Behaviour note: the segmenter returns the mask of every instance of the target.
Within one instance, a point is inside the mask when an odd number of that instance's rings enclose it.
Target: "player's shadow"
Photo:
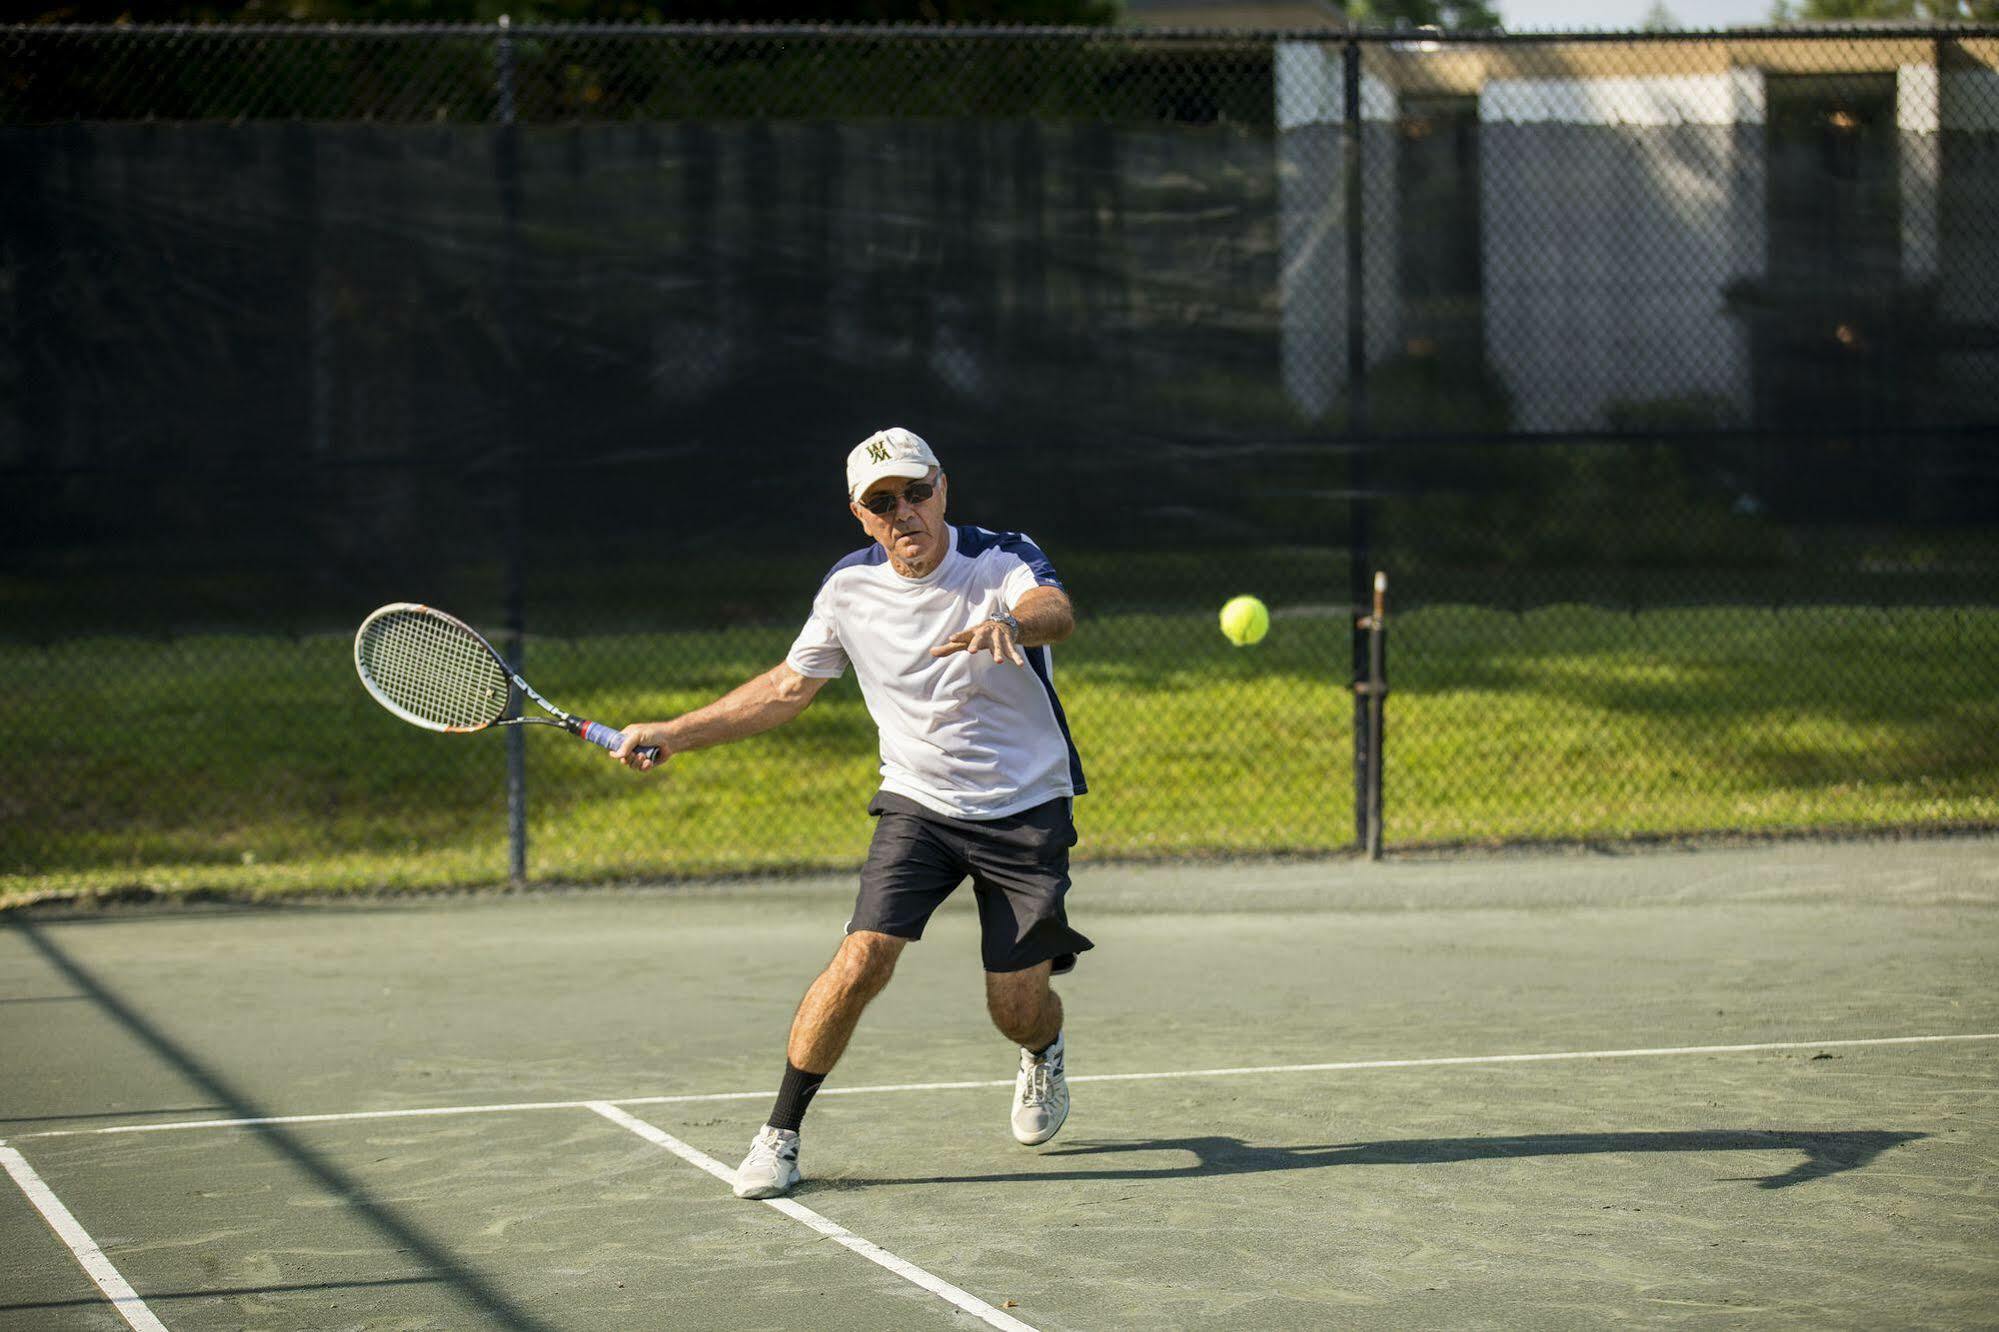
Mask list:
[[[1151,1139],[1125,1142],[1087,1142],[1038,1154],[1040,1159],[1176,1153],[1194,1157],[1192,1162],[1125,1168],[1024,1170],[989,1174],[888,1179],[852,1177],[819,1182],[819,1188],[842,1189],[891,1184],[1041,1182],[1052,1180],[1153,1180],[1219,1176],[1352,1165],[1434,1165],[1483,1160],[1591,1154],[1760,1152],[1798,1152],[1805,1158],[1782,1175],[1729,1177],[1770,1189],[1784,1188],[1865,1166],[1889,1149],[1928,1136],[1922,1133],[1874,1131],[1692,1130],[1684,1131],[1585,1133],[1401,1140],[1302,1146],[1262,1146],[1223,1136]]]

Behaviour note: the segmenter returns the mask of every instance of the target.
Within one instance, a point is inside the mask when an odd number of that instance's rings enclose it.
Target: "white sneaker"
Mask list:
[[[802,1178],[797,1163],[799,1151],[799,1134],[793,1130],[782,1130],[766,1125],[758,1133],[747,1156],[737,1171],[734,1193],[740,1199],[763,1199],[786,1195]]]
[[[1064,1041],[1060,1034],[1040,1057],[1022,1047],[1011,1117],[1011,1128],[1016,1141],[1024,1145],[1038,1145],[1051,1139],[1062,1127],[1070,1108],[1070,1099],[1064,1071]]]

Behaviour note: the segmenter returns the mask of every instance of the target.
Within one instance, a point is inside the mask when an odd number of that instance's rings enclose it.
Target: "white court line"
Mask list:
[[[157,1319],[99,1247],[17,1150],[0,1144],[0,1161],[19,1187],[71,1251],[76,1261],[135,1332],[167,1332],[163,1324]]]
[[[1036,1332],[1029,1325],[910,1262],[887,1251],[787,1197],[758,1200],[906,1280],[934,1294],[989,1325],[1010,1332]],[[733,1187],[735,1171],[646,1121],[628,1114],[606,1101],[587,1102],[588,1108]]]
[[[1151,1081],[1193,1078],[1593,1060],[1914,1045],[1999,1040],[1999,1032],[1624,1049],[1455,1056],[1071,1075],[1069,1082]],[[776,1088],[762,1090],[492,1104],[186,1121],[43,1131],[14,1135],[14,1139],[146,1133],[206,1128],[221,1128],[592,1108],[597,1105],[641,1106],[772,1098]],[[1015,1081],[1010,1077],[1001,1079],[865,1085],[854,1087],[821,1087],[816,1097],[1011,1087]]]
[[[14,1135],[14,1141],[36,1138],[155,1132],[207,1128],[225,1128],[427,1117],[588,1108],[589,1100],[573,1100],[469,1105],[354,1112],[339,1112],[179,1121],[82,1129],[40,1131]],[[775,1091],[721,1094],[680,1098],[698,1100],[733,1099],[775,1095]],[[633,1101],[613,1102],[628,1105]]]

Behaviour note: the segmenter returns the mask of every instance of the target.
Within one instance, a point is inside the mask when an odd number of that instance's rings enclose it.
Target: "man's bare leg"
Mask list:
[[[887,985],[907,939],[870,931],[858,931],[846,935],[830,964],[809,987],[795,1015],[787,1047],[787,1060],[791,1066],[821,1077],[831,1072],[847,1045],[867,1004]]]
[[[1059,997],[1049,986],[1052,962],[1044,962],[1019,972],[986,972],[986,989],[989,1014],[999,1031],[1017,1044],[1031,1051],[1043,1050],[1056,1039],[1062,1030],[1063,1008]]]
[[[1019,972],[986,973],[988,1011],[998,1029],[1022,1048],[1011,1119],[1012,1135],[1024,1145],[1038,1145],[1052,1138],[1067,1118],[1069,1099],[1064,1067],[1065,1053],[1062,1038],[1063,1004],[1049,985],[1052,962],[1044,962]]]
[[[734,1190],[740,1198],[780,1197],[798,1184],[799,1127],[810,1100],[844,1051],[866,1006],[887,985],[906,939],[869,931],[848,933],[830,963],[808,989],[795,1015],[788,1042],[786,1072],[771,1114],[738,1171]]]

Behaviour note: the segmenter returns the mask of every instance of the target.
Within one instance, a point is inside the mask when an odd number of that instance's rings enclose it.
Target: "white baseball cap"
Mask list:
[[[850,499],[857,501],[867,488],[885,477],[923,478],[934,468],[942,468],[926,440],[903,427],[890,427],[871,435],[849,452],[846,464],[846,477]]]

